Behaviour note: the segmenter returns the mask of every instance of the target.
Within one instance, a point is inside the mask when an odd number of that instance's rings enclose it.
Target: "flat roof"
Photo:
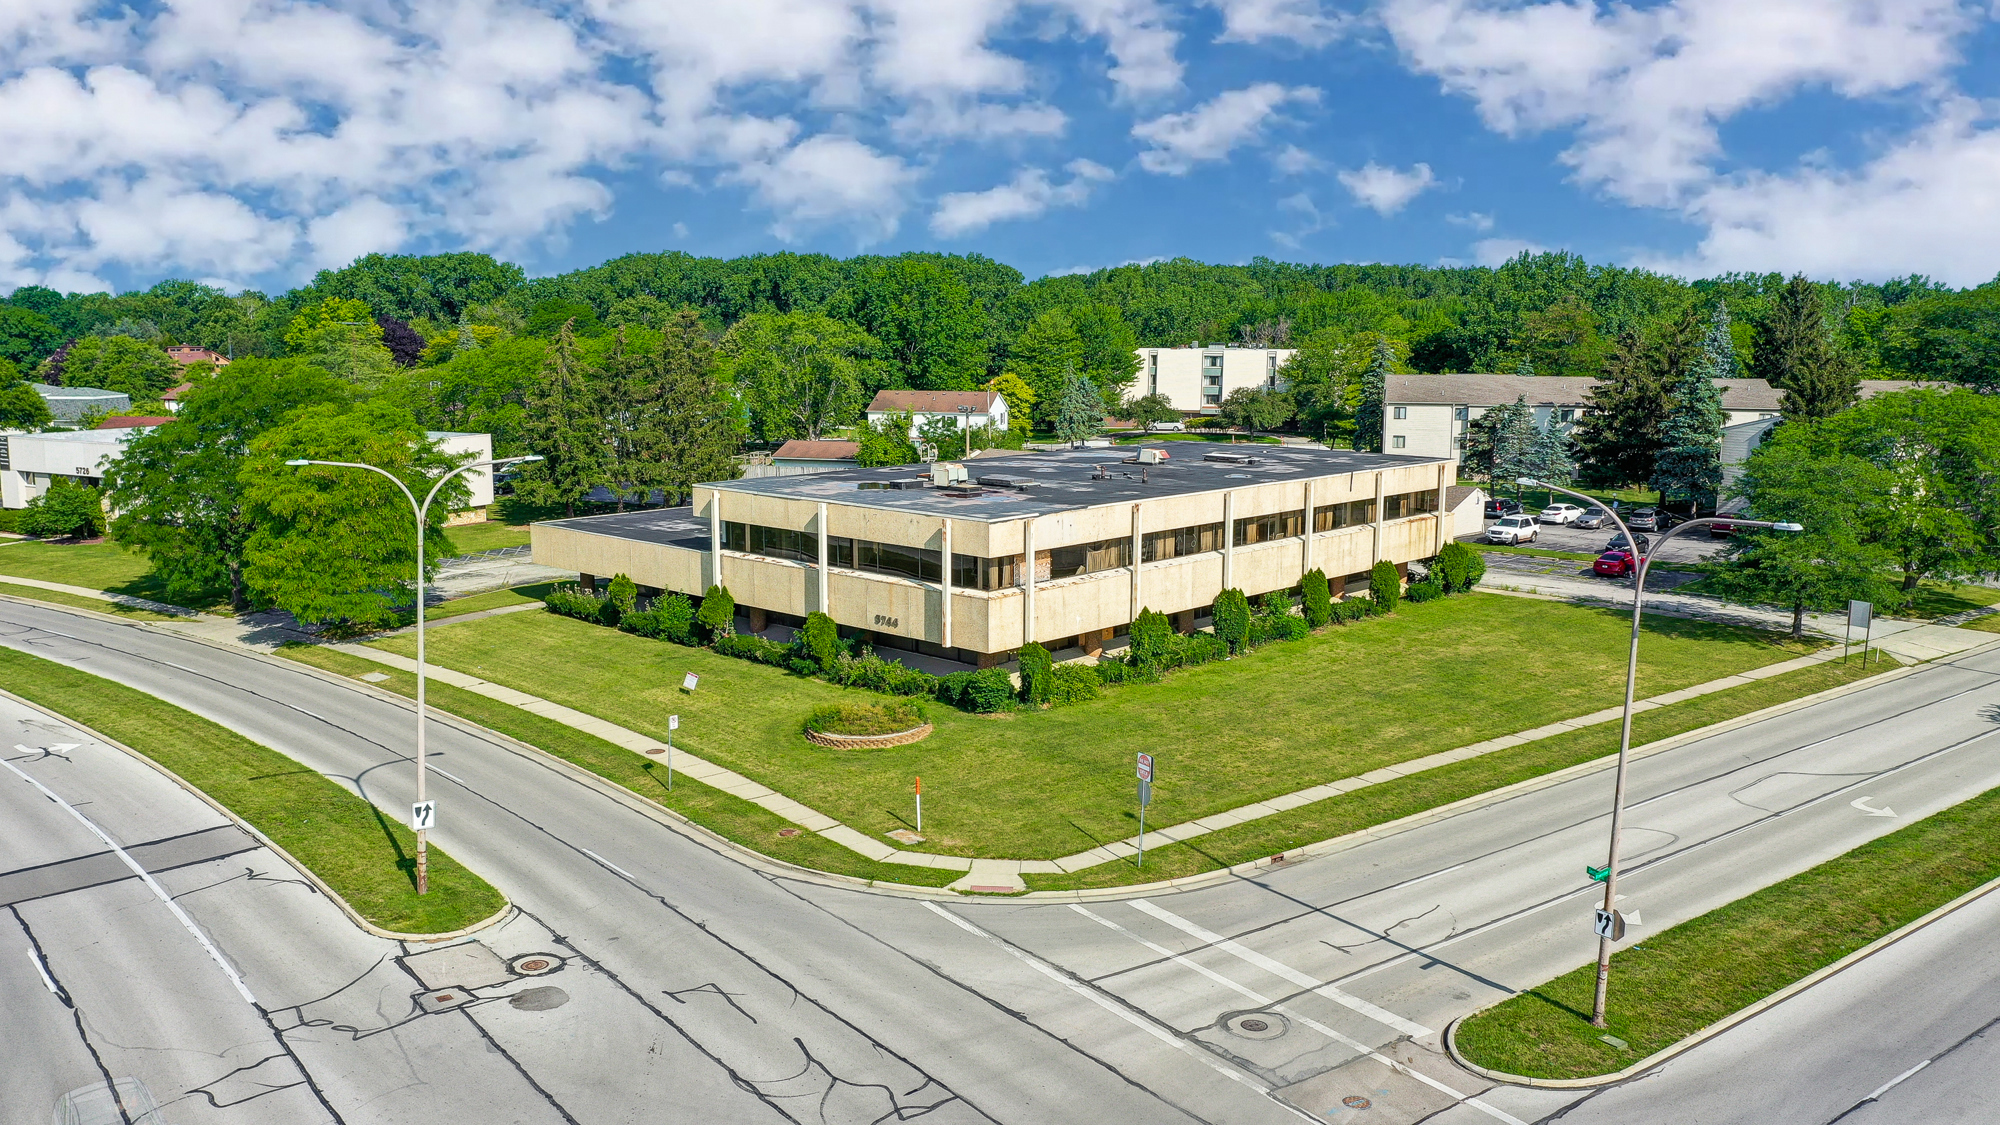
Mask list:
[[[706,552],[710,546],[710,529],[707,521],[695,515],[691,506],[680,507],[644,509],[611,514],[547,521],[543,521],[545,526],[554,526],[577,531]]]
[[[1086,449],[1014,453],[962,462],[972,482],[967,486],[894,488],[896,482],[929,481],[930,465],[924,464],[747,479],[700,485],[724,491],[988,522],[1000,522],[1124,502],[1143,501],[1273,483],[1447,462],[1450,458],[1369,453],[1278,445],[1165,442]],[[1143,448],[1157,449],[1169,455],[1162,463],[1144,466],[1130,461]],[[1245,458],[1241,461],[1206,459],[1219,456]]]

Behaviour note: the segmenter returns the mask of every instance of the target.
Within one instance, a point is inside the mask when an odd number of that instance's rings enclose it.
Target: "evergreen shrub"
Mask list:
[[[1400,596],[1402,580],[1394,565],[1385,559],[1374,564],[1370,572],[1370,599],[1376,603],[1382,613],[1393,613]]]
[[[822,668],[830,664],[839,655],[844,654],[845,648],[839,637],[836,623],[826,614],[815,611],[808,614],[800,638],[800,644],[806,658],[813,661]]]
[[[1133,664],[1144,666],[1156,666],[1171,644],[1174,634],[1170,621],[1165,614],[1143,608],[1131,628],[1128,658]]]
[[[619,617],[632,612],[636,609],[638,593],[637,585],[625,574],[619,573],[614,576],[608,588],[607,599],[616,610]]]
[[[1017,655],[1021,683],[1020,698],[1026,705],[1039,707],[1049,701],[1052,687],[1053,661],[1047,649],[1038,643],[1030,642],[1019,649]]]
[[[1012,707],[1014,700],[1014,686],[1012,680],[1006,672],[996,667],[973,672],[963,691],[964,702],[960,704],[975,712],[988,713],[1002,711]]]
[[[1065,705],[1084,702],[1097,697],[1100,689],[1100,679],[1093,666],[1071,663],[1054,667],[1051,674],[1050,701],[1052,705]]]
[[[1332,620],[1332,602],[1329,582],[1322,570],[1315,568],[1306,573],[1301,579],[1302,607],[1306,623],[1312,628],[1322,627]]]
[[[735,604],[732,596],[725,586],[710,585],[694,618],[710,640],[732,633],[735,613]]]
[[[1247,599],[1240,589],[1230,588],[1218,594],[1212,607],[1214,635],[1222,640],[1232,652],[1241,650],[1248,640],[1251,614]]]

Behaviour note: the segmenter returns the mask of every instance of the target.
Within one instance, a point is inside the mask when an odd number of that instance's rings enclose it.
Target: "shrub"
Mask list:
[[[43,539],[76,538],[95,538],[104,531],[104,514],[99,490],[63,477],[56,477],[45,493],[29,501],[15,520],[19,533]]]
[[[1420,581],[1411,583],[1404,593],[1404,597],[1411,602],[1418,604],[1446,596],[1448,592],[1441,578],[1435,573]]]
[[[1017,659],[1020,671],[1020,699],[1029,706],[1039,706],[1049,701],[1052,684],[1053,661],[1047,649],[1038,643],[1031,642],[1018,649]]]
[[[1468,549],[1470,557],[1464,584],[1461,588],[1461,592],[1469,591],[1477,586],[1486,573],[1487,567],[1483,554],[1475,550]]]
[[[800,644],[805,657],[822,667],[826,666],[845,651],[838,635],[838,628],[831,617],[823,613],[815,611],[808,614],[800,638]]]
[[[621,613],[616,626],[621,630],[645,637],[659,639],[663,636],[663,626],[660,613],[650,610],[642,611],[635,610]]]
[[[939,683],[939,678],[921,670],[909,668],[897,662],[883,661],[887,666],[883,690],[893,695],[934,697]]]
[[[850,703],[823,705],[814,709],[804,724],[805,729],[815,732],[848,735],[882,735],[900,733],[923,725],[925,720],[920,704],[907,700],[893,700],[877,703]]]
[[[660,637],[684,645],[691,645],[696,642],[693,633],[694,608],[689,598],[682,593],[673,593],[654,601],[652,611],[659,615],[661,623]]]
[[[819,673],[819,666],[811,660],[801,657],[793,657],[787,665],[792,672],[803,677],[813,677]]]
[[[1483,556],[1463,543],[1455,541],[1445,545],[1436,557],[1431,567],[1431,576],[1438,578],[1446,591],[1452,593],[1463,592],[1470,589],[1484,570]]]
[[[967,691],[975,673],[970,671],[961,671],[947,674],[939,679],[934,696],[941,702],[956,707],[969,707]]]
[[[1332,605],[1332,620],[1341,624],[1346,624],[1359,620],[1368,614],[1375,604],[1370,598],[1351,598]]]
[[[1146,680],[1151,666],[1130,664],[1122,661],[1105,660],[1097,663],[1092,667],[1100,682],[1106,684],[1116,684]]]
[[[1170,621],[1165,614],[1143,608],[1131,627],[1129,659],[1135,664],[1146,666],[1157,665],[1169,646],[1174,635]]]
[[[1302,605],[1305,619],[1310,628],[1316,628],[1326,625],[1332,618],[1332,602],[1328,580],[1322,570],[1315,568],[1306,573],[1301,579]]]
[[[1083,702],[1096,698],[1099,694],[1101,681],[1092,666],[1080,664],[1065,664],[1052,668],[1050,702],[1055,705],[1065,705]]]
[[[1401,577],[1393,564],[1386,560],[1380,560],[1370,570],[1370,599],[1374,601],[1382,613],[1393,612],[1399,599],[1401,590]]]
[[[792,646],[778,643],[756,635],[742,635],[726,634],[717,638],[714,647],[717,653],[779,667],[789,667],[796,653]]]
[[[636,608],[638,593],[636,584],[626,574],[620,573],[613,577],[607,592],[607,599],[616,609],[620,618],[625,614],[633,612]]]
[[[1233,651],[1241,651],[1248,639],[1251,616],[1247,599],[1240,589],[1230,588],[1218,594],[1213,606],[1214,635],[1219,638]]]
[[[594,623],[603,623],[608,602],[601,596],[586,592],[574,585],[556,587],[548,592],[543,599],[545,606],[550,612]]]
[[[1005,710],[1012,706],[1014,699],[1014,686],[1012,680],[1006,672],[996,667],[971,673],[971,677],[964,690],[964,705],[974,712],[989,713]]]
[[[1229,645],[1210,632],[1174,636],[1160,664],[1161,670],[1197,665],[1219,660],[1229,655]]]
[[[695,615],[696,622],[703,628],[705,636],[712,639],[732,633],[735,613],[735,604],[732,596],[725,586],[711,585],[703,596],[701,604]]]
[[[1274,590],[1266,593],[1259,598],[1257,606],[1257,613],[1265,617],[1288,616],[1292,606],[1288,593],[1281,590]]]

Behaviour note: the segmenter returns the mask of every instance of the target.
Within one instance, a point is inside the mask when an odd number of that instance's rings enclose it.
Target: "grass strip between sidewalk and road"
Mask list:
[[[678,813],[704,828],[764,855],[823,872],[907,885],[942,886],[962,877],[964,872],[876,862],[811,832],[801,830],[792,836],[780,836],[780,831],[797,828],[791,822],[747,800],[677,775],[671,792],[667,789],[665,758],[647,758],[602,739],[516,707],[431,679],[426,686],[427,704],[541,749]],[[350,678],[373,672],[389,676],[375,685],[407,697],[414,697],[415,675],[319,646],[302,644],[280,647],[278,655]]]
[[[1108,888],[1190,876],[1292,851],[1617,753],[1620,726],[1614,721],[1536,741],[1382,783],[1181,842],[1148,849],[1143,870],[1126,859],[1067,874],[1028,874],[1023,877],[1030,890],[1068,890]],[[1846,664],[1830,661],[1635,715],[1632,745],[1641,746],[1887,671],[1898,665],[1887,658],[1864,671],[1859,660]]]
[[[2000,875],[2000,789],[1993,789],[1785,880],[1614,953],[1607,1031],[1630,1045],[1623,1051],[1599,1038],[1608,1032],[1589,1025],[1596,971],[1594,962],[1465,1019],[1456,1031],[1456,1047],[1469,1062],[1505,1073],[1548,1079],[1582,1078],[1616,1072],[1819,970]]]
[[[170,621],[180,619],[174,616],[103,599],[4,582],[0,582],[0,594],[74,608],[86,609],[136,621]]]
[[[414,883],[415,837],[405,826],[340,785],[288,757],[221,726],[133,688],[38,657],[0,647],[0,680],[10,691],[118,741],[168,769],[253,826],[301,862],[373,925],[401,933],[423,934],[453,932],[491,916],[506,904],[498,891],[434,845],[429,850],[430,894],[417,896]]]

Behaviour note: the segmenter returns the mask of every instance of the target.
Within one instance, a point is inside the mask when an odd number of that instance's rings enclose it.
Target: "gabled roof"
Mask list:
[[[852,460],[858,456],[859,443],[854,441],[822,440],[818,441],[796,439],[787,441],[774,452],[774,458],[824,460]]]
[[[172,416],[121,416],[101,419],[94,428],[98,430],[107,430],[148,427],[164,425],[175,420]]]
[[[872,412],[954,413],[962,406],[979,413],[990,413],[1003,398],[997,391],[948,391],[882,390],[876,395],[866,409]]]

